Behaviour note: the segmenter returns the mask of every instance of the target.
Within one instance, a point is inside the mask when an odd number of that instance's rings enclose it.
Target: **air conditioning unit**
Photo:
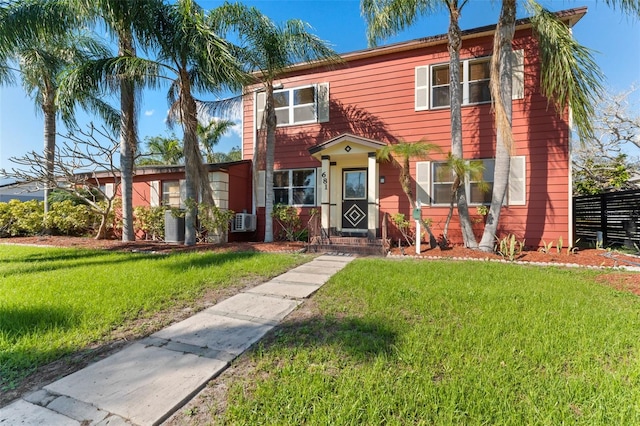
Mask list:
[[[256,215],[245,213],[237,213],[234,219],[232,231],[235,232],[246,232],[255,231],[256,227]]]

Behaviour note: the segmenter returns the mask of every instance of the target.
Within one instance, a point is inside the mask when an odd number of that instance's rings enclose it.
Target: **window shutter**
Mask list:
[[[515,156],[511,158],[511,164],[509,176],[508,201],[509,205],[526,205],[526,158],[523,156]]]
[[[512,53],[512,99],[524,99],[524,52],[521,48],[520,50],[514,50]]]
[[[106,183],[105,186],[105,196],[108,198],[112,198],[114,195],[114,183]]]
[[[420,66],[415,68],[415,110],[427,110],[429,107],[429,66]]]
[[[266,103],[266,91],[256,93],[256,128],[259,129],[263,127],[264,121],[264,114]]]
[[[319,123],[324,123],[329,121],[329,111],[330,107],[329,100],[329,83],[327,82],[325,83],[319,83],[317,86],[317,119]]]
[[[151,181],[150,184],[150,207],[156,207],[160,206],[160,181]]]
[[[256,190],[256,207],[265,207],[266,182],[266,173],[264,170],[260,170],[257,175]]]
[[[180,180],[179,181],[180,201],[180,208],[184,208],[185,207],[186,195],[186,181],[182,179]]]
[[[430,195],[430,180],[431,168],[430,166],[431,162],[428,161],[424,162],[416,162],[416,200],[420,202],[423,205],[430,205],[432,201]]]

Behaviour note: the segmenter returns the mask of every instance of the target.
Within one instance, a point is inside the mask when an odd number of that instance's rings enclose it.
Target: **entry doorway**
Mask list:
[[[348,236],[367,234],[368,230],[368,208],[367,185],[367,169],[343,169],[342,212],[342,234]]]

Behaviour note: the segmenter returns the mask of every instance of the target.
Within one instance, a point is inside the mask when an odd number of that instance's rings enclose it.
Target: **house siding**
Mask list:
[[[251,212],[252,206],[252,194],[251,161],[240,161],[238,162],[224,164],[220,171],[228,175],[228,208],[236,213]],[[143,206],[148,207],[152,206],[151,187],[153,182],[159,182],[160,196],[162,202],[162,181],[179,181],[185,178],[183,168],[174,166],[164,167],[159,165],[156,169],[149,167],[138,170],[134,176],[132,200],[134,207]],[[245,232],[241,233],[229,232],[228,241],[252,241],[256,239],[256,232]],[[100,184],[113,182],[113,177],[98,177]],[[121,196],[120,186],[116,195]],[[212,172],[217,169],[217,165],[213,165]],[[174,169],[169,171],[162,172],[166,169]]]
[[[433,161],[443,160],[450,149],[451,134],[449,108],[415,111],[415,67],[445,63],[450,59],[444,44],[350,61],[347,65],[331,70],[313,69],[286,76],[279,81],[287,88],[328,81],[330,89],[330,106],[329,123],[278,127],[275,151],[275,169],[319,167],[320,163],[308,154],[310,148],[343,133],[349,133],[387,143],[398,140],[413,141],[425,139],[442,147],[444,153],[431,156]],[[566,111],[558,114],[548,100],[540,94],[538,49],[530,29],[520,29],[515,34],[513,47],[525,50],[525,99],[513,100],[513,131],[515,143],[513,154],[526,157],[526,205],[504,207],[500,221],[500,234],[514,233],[528,245],[536,246],[546,241],[569,237],[569,131]],[[495,154],[495,139],[494,120],[489,103],[462,107],[464,159],[494,158]],[[378,174],[385,177],[385,183],[379,186],[380,219],[386,213],[400,212],[410,217],[409,204],[398,182],[398,171],[391,163],[381,163]],[[243,149],[244,159],[253,159],[255,137],[253,96],[246,96],[244,104]],[[461,52],[461,60],[491,55],[492,36],[464,40]],[[447,207],[427,206],[422,209],[423,217],[432,219],[434,234],[440,234],[448,211]],[[456,214],[450,226],[450,238],[457,243],[462,242]],[[411,161],[411,177],[416,179],[415,161]],[[263,158],[256,160],[260,169],[264,168]],[[471,206],[472,217],[482,220]],[[478,234],[483,227],[476,225]]]

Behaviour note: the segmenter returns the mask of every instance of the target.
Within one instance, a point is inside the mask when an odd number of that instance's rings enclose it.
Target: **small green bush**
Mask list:
[[[515,261],[522,252],[524,248],[524,241],[518,241],[515,235],[510,234],[502,238],[497,240],[496,249],[497,253],[505,259],[511,261]]]
[[[143,233],[145,239],[158,240],[163,240],[165,231],[164,226],[164,217],[165,207],[160,206],[154,207],[138,206],[134,208],[134,228],[136,233],[141,232]]]
[[[282,239],[289,241],[296,241],[299,239],[301,232],[302,222],[299,215],[298,209],[292,206],[281,204],[276,204],[273,209],[272,216],[281,227],[282,229]]]
[[[52,232],[57,234],[72,235],[81,235],[88,232],[96,221],[94,212],[86,205],[77,203],[70,199],[64,201],[51,203],[50,208],[45,221],[47,228]]]
[[[198,204],[199,218],[202,230],[202,233],[207,235],[200,237],[210,242],[215,242],[217,243],[226,241],[226,235],[229,229],[231,222],[235,215],[235,211],[221,209],[214,205],[210,205],[205,203]]]
[[[6,203],[0,203],[0,236],[6,237],[9,236],[25,236],[38,234],[43,231],[44,204],[42,201],[32,200],[22,202],[18,200],[11,200]]]

